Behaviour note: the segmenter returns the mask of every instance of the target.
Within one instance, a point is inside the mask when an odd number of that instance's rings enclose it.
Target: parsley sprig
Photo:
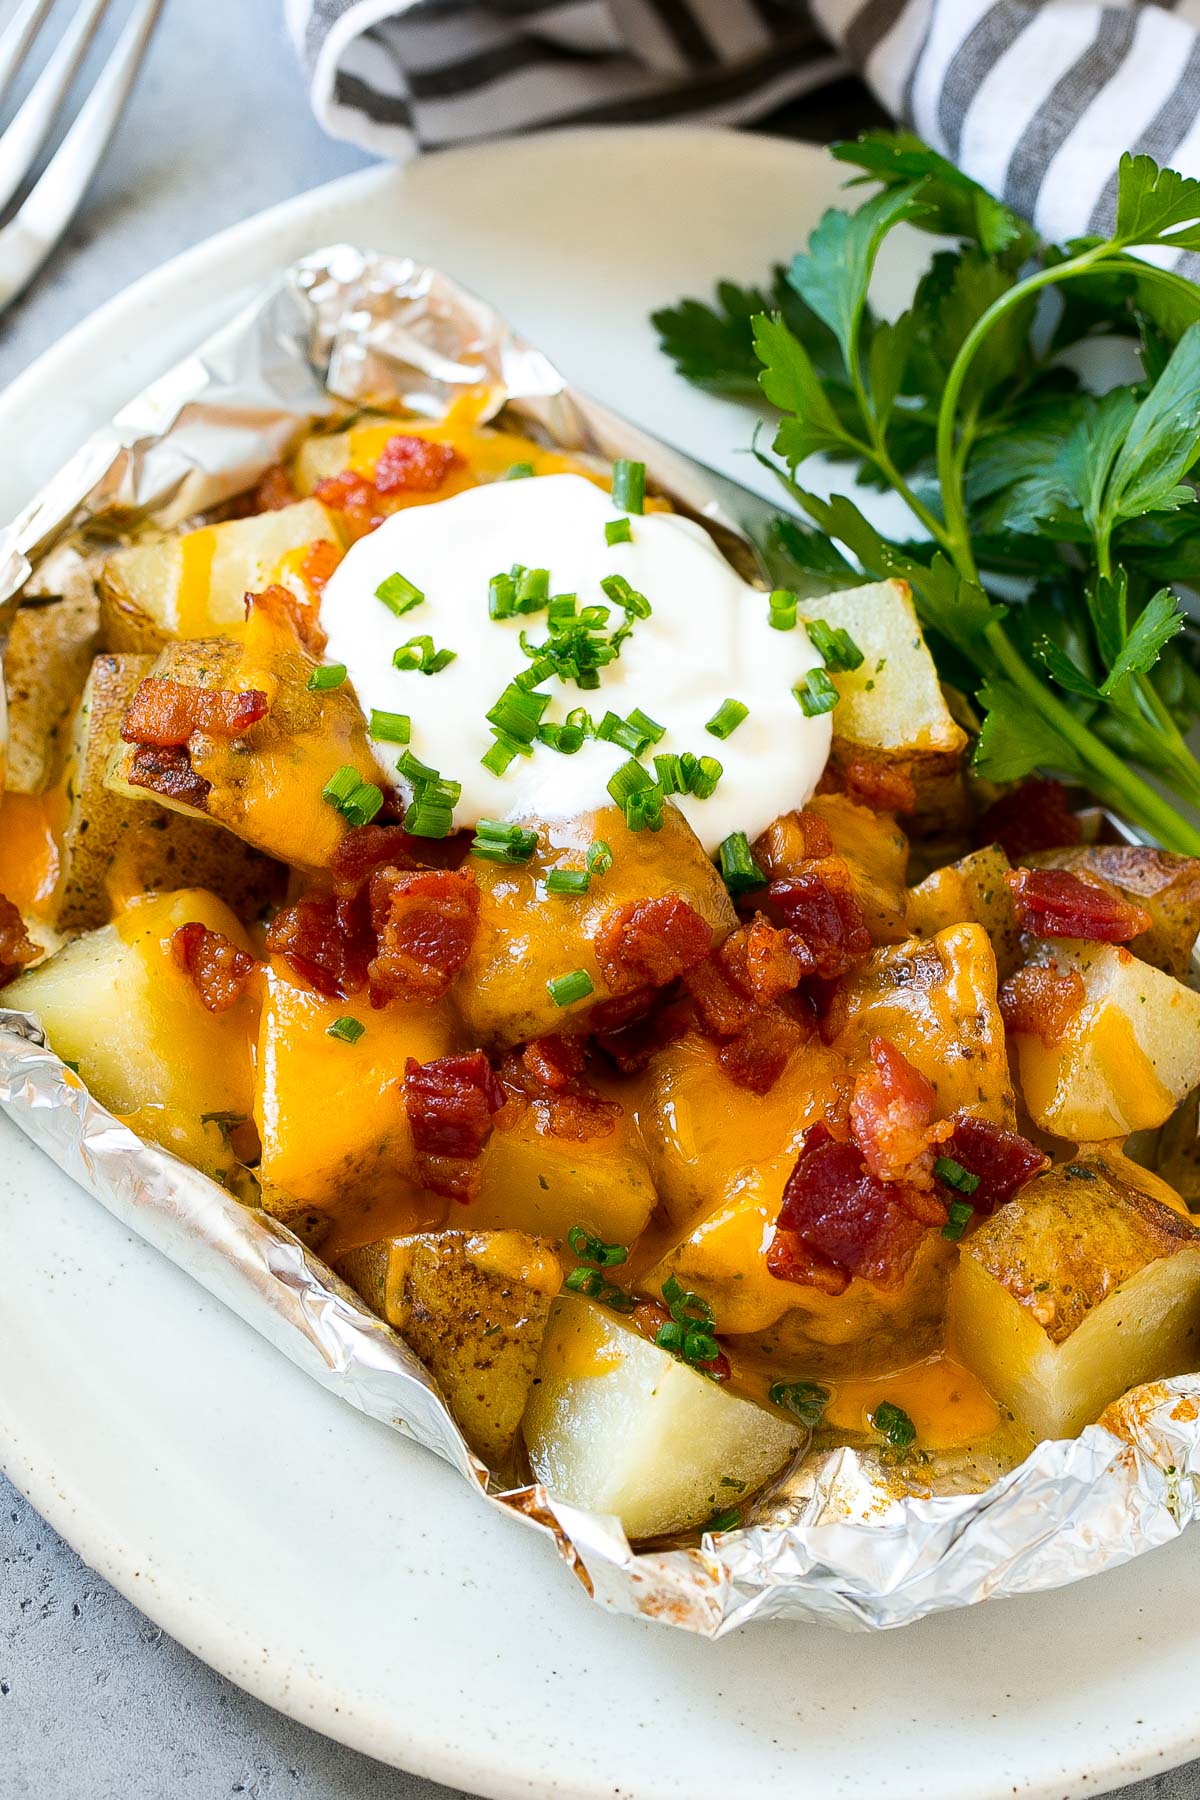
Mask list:
[[[1200,183],[1130,154],[1121,160],[1114,232],[1055,245],[909,132],[874,132],[833,152],[878,190],[855,211],[830,210],[768,294],[721,283],[714,308],[692,299],[655,317],[663,345],[687,379],[710,389],[745,394],[755,363],[761,390],[780,414],[770,456],[759,453],[817,528],[781,518],[769,548],[774,579],[815,592],[869,576],[907,580],[944,679],[973,697],[982,721],[974,761],[980,775],[1007,782],[1042,767],[1080,781],[1171,850],[1200,855],[1200,833],[1158,790],[1200,807],[1200,768],[1184,737],[1200,713],[1200,640],[1167,582],[1200,583],[1200,509],[1193,477],[1200,448],[1200,287],[1132,251],[1200,248]],[[890,322],[875,316],[867,295],[881,246],[902,224],[958,241],[935,254],[906,311]],[[913,542],[884,537],[844,493],[825,501],[803,484],[801,464],[814,453],[850,464],[859,481],[899,493],[914,521]],[[1098,396],[1084,390],[1064,354],[1091,338],[1124,339],[1140,355],[1141,376]]]

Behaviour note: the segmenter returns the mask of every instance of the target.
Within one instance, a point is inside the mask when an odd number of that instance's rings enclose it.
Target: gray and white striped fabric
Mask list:
[[[1143,150],[1188,174],[1200,174],[1200,0],[865,0],[285,0],[289,27],[308,71],[314,108],[327,130],[394,159],[449,144],[565,124],[748,121],[859,70],[884,107],[1057,239],[1103,227],[1112,217],[1116,163],[1123,149]]]

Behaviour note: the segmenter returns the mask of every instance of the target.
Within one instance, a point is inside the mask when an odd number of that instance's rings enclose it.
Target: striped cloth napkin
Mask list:
[[[728,124],[748,121],[859,71],[883,106],[1058,241],[1111,223],[1118,156],[1127,147],[1192,175],[1200,174],[1200,0],[808,0],[286,0],[289,27],[308,71],[314,108],[325,129],[389,158],[506,133],[570,124],[677,122]]]

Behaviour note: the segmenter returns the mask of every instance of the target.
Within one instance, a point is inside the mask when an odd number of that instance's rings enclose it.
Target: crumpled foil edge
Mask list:
[[[767,1522],[704,1538],[698,1547],[633,1551],[616,1519],[574,1508],[537,1486],[505,1491],[471,1452],[420,1361],[291,1231],[116,1120],[50,1050],[31,1016],[0,1008],[0,1109],[116,1218],[171,1259],[329,1391],[444,1458],[492,1505],[546,1533],[600,1605],[716,1638],[760,1618],[787,1618],[852,1630],[892,1629],[936,1612],[1071,1583],[1169,1542],[1194,1518],[1200,1501],[1200,1375],[1136,1387],[1075,1440],[1045,1443],[981,1494],[898,1496],[869,1459],[848,1448],[810,1457]],[[300,260],[265,296],[133,401],[75,455],[0,536],[0,645],[32,565],[81,526],[114,531],[138,517],[169,526],[245,490],[312,419],[347,416],[358,406],[395,403],[433,416],[463,387],[487,387],[489,415],[505,408],[533,432],[566,449],[644,459],[655,482],[685,509],[742,539],[728,484],[613,415],[570,386],[542,354],[515,335],[490,307],[435,269],[339,244]]]

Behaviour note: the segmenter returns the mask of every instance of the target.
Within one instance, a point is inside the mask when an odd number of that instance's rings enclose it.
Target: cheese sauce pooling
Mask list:
[[[600,670],[600,687],[586,692],[553,676],[539,688],[552,696],[541,722],[558,723],[582,705],[597,723],[608,709],[624,717],[639,707],[666,730],[642,759],[653,775],[653,753],[714,755],[725,771],[711,798],[673,797],[710,853],[735,829],[753,837],[783,811],[803,805],[814,790],[830,752],[831,718],[804,716],[791,690],[820,661],[801,625],[786,633],[769,627],[767,597],[741,580],[700,526],[667,512],[630,517],[632,542],[608,545],[604,525],[618,515],[610,496],[581,476],[563,474],[490,483],[428,506],[398,512],[351,548],[325,589],[321,610],[329,661],[344,663],[363,708],[409,715],[413,755],[463,786],[453,823],[470,828],[480,817],[562,819],[610,803],[606,784],[630,753],[614,743],[590,739],[572,756],[537,743],[498,777],[480,765],[495,738],[485,716],[510,681],[530,664],[518,641],[522,627],[533,644],[549,636],[545,611],[494,622],[488,615],[489,581],[516,563],[549,571],[551,595],[574,593],[580,606],[609,605],[608,635],[626,616],[600,588],[603,578],[619,574],[651,603],[651,617],[636,620],[618,658]],[[393,652],[420,634],[457,657],[435,676],[394,669]],[[399,618],[376,595],[377,586],[396,572],[424,593],[424,601]],[[748,706],[748,717],[722,742],[704,728],[727,697]],[[373,742],[380,768],[391,782],[402,746]]]

